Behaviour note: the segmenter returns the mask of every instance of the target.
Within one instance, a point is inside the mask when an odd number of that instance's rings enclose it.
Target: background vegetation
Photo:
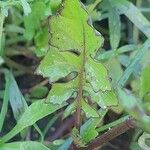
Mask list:
[[[44,150],[53,149],[51,150],[82,149],[92,149],[100,147],[105,150],[110,149],[115,149],[148,150],[150,143],[149,139],[150,137],[150,73],[150,20],[150,0],[83,0],[80,7],[78,0],[63,1],[59,0],[0,0],[0,106],[1,110],[0,115],[0,150],[27,150],[31,149]],[[84,62],[84,58],[88,63],[83,64],[83,74],[85,73],[87,77],[81,78],[76,75],[80,73],[81,62]],[[78,82],[84,82],[85,78],[90,85],[80,85],[78,88]],[[70,22],[66,19],[70,14],[74,15]],[[71,53],[60,52],[67,49],[71,49]],[[102,34],[98,38],[99,32],[95,35],[94,28]],[[77,43],[81,46],[84,40],[84,46],[80,49]],[[65,12],[61,18],[60,10]],[[65,6],[65,2],[69,4]],[[84,55],[83,48],[86,53]]]

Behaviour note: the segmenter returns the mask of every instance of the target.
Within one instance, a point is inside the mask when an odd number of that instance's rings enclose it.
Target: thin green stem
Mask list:
[[[89,14],[91,14],[94,10],[96,7],[102,0],[95,0],[95,2],[91,5],[90,6],[88,10]]]
[[[139,30],[134,24],[133,31],[133,40],[135,44],[138,44],[139,38]],[[139,9],[142,3],[142,0],[136,0],[136,5]]]
[[[3,31],[3,26],[5,18],[4,14],[0,11],[0,56],[2,53],[2,45]]]
[[[4,94],[3,103],[0,115],[0,133],[3,127],[5,117],[7,112],[9,99],[9,94],[8,93],[9,89],[10,81],[7,76],[10,74],[5,70],[4,72],[5,74],[5,79],[6,83],[5,86],[5,90]]]
[[[29,89],[29,91],[31,91],[35,88],[37,88],[41,86],[43,86],[49,83],[49,79],[45,79],[45,80],[37,84]]]
[[[82,63],[79,75],[79,83],[78,87],[79,87],[77,99],[77,103],[76,114],[76,118],[75,125],[76,123],[76,127],[80,132],[81,118],[81,102],[83,90],[84,75],[84,71],[85,59],[85,47],[84,48],[83,53],[80,55],[84,56],[82,58]],[[85,45],[85,43],[84,41],[84,47]]]
[[[138,47],[132,44],[128,45],[126,45],[122,47],[121,47],[114,51],[115,50],[110,50],[102,53],[97,56],[96,59],[101,61],[102,60],[107,60],[111,58],[115,57],[121,54],[128,52],[137,51],[138,49]]]
[[[83,52],[81,54],[82,58],[82,62],[79,74],[79,82],[78,89],[79,87],[78,94],[76,101],[77,101],[76,114],[75,125],[76,127],[79,131],[80,133],[80,128],[82,120],[81,117],[81,106],[82,108],[81,103],[83,93],[83,89],[84,77],[84,73],[85,69],[84,71],[85,64],[86,52],[85,53],[86,47],[85,48],[86,44],[85,37],[85,33],[84,24],[83,26],[83,46],[84,44]]]
[[[34,123],[34,127],[41,137],[40,138],[40,142],[43,143],[44,141],[44,136],[41,130],[36,123],[35,125]]]
[[[115,121],[101,127],[97,129],[97,132],[102,132],[106,130],[110,129],[115,126],[122,123],[123,122],[130,117],[129,116],[128,114],[127,116],[125,116]]]
[[[4,58],[4,59],[7,65],[14,68],[24,72],[25,73],[33,74],[32,70],[24,66],[19,64],[7,57]]]

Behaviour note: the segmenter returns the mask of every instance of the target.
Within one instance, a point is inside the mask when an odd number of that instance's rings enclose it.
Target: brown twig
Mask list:
[[[135,122],[133,118],[128,118],[128,119],[124,121],[124,122],[113,128],[109,130],[100,136],[98,137],[90,143],[89,144],[87,147],[83,148],[79,148],[77,149],[79,150],[92,150],[103,145],[104,144],[105,144],[118,136],[124,133],[128,130],[135,127]],[[78,150],[76,149],[74,149],[74,150]]]

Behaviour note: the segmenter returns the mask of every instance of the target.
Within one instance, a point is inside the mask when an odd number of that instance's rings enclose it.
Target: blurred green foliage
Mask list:
[[[1,110],[0,117],[0,131],[5,135],[0,137],[0,150],[7,150],[13,147],[16,150],[21,147],[26,150],[31,149],[43,150],[50,149],[64,150],[69,148],[73,139],[78,146],[84,146],[101,134],[101,132],[119,124],[124,121],[124,118],[131,116],[135,119],[137,127],[133,135],[130,147],[132,150],[141,149],[148,146],[149,142],[150,122],[150,64],[150,7],[150,0],[134,0],[84,0],[82,4],[78,5],[78,0],[69,1],[53,0],[6,0],[0,2],[0,100],[0,106]],[[75,113],[76,107],[76,99],[78,95],[78,83],[81,79],[77,76],[84,57],[86,58],[83,82],[88,84],[83,84],[83,96],[81,102],[83,121],[81,128],[81,133],[76,132],[72,132],[72,137],[67,133],[51,143],[45,144],[43,141],[49,128],[56,124],[61,112],[64,119]],[[32,124],[41,137],[36,139],[37,142],[26,141]],[[104,124],[105,116],[110,110],[120,115],[115,121],[109,124]],[[46,123],[47,125],[40,129],[35,122],[54,112],[56,116],[51,117],[50,121]],[[11,108],[17,125],[9,127],[10,132],[7,131],[4,124],[8,121]],[[30,78],[31,82],[25,81],[27,92],[21,89],[18,85],[23,85],[23,77]],[[44,75],[43,81],[33,83],[38,76],[35,72]],[[19,142],[14,142],[13,137],[20,132]],[[12,143],[4,144],[11,139]],[[17,81],[21,77],[21,84]],[[112,80],[110,85],[109,77]],[[86,53],[82,53],[83,48]],[[67,53],[65,50],[71,50]],[[68,5],[64,5],[66,1]],[[94,28],[97,30],[95,34]],[[49,87],[49,80],[51,85]],[[34,76],[33,80],[31,76]]]

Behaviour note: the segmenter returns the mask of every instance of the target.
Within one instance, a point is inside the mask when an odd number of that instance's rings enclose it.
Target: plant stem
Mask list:
[[[130,118],[126,119],[126,120],[115,127],[109,130],[94,140],[90,143],[89,144],[86,148],[81,148],[78,150],[93,150],[93,149],[103,145],[104,144],[110,141],[120,135],[124,133],[131,128],[134,128],[135,126],[135,122],[133,118]],[[124,86],[126,83],[128,79],[132,73],[136,64],[140,61],[145,52],[150,46],[150,39],[147,39],[147,40],[143,45],[141,48],[139,48],[137,53],[134,58],[129,65],[125,71],[125,72],[119,81],[118,85],[120,86]]]
[[[9,72],[6,70],[4,70],[5,78],[6,83],[5,84],[5,89],[3,103],[2,108],[0,114],[0,133],[3,127],[4,122],[6,114],[7,114],[8,107],[9,97],[8,90],[9,92],[10,81],[8,75],[9,77]]]
[[[82,63],[79,75],[79,89],[77,99],[77,104],[76,115],[76,119],[75,124],[77,125],[75,125],[78,130],[80,131],[81,119],[81,101],[82,97],[83,93],[82,95],[83,91],[83,86],[84,76],[84,72],[85,58],[85,37],[84,40],[84,49],[81,55],[82,55]]]
[[[98,132],[102,132],[115,126],[122,123],[123,122],[130,117],[128,116],[130,115],[126,116],[125,116],[115,121],[105,125],[97,129]]]
[[[49,79],[45,79],[45,80],[35,85],[28,90],[31,91],[35,88],[37,88],[41,86],[43,86],[49,83]]]
[[[79,87],[78,85],[79,89],[77,99],[77,103],[76,114],[75,125],[79,132],[80,132],[80,126],[82,121],[81,118],[81,109],[82,105],[81,107],[81,102],[83,94],[83,87],[84,79],[85,63],[86,55],[85,51],[86,49],[85,45],[86,47],[85,34],[85,29],[83,24],[83,47],[84,45],[83,52],[79,55],[83,56],[80,58],[82,58],[82,62],[79,74]]]
[[[95,2],[91,5],[90,6],[88,10],[89,14],[90,14],[94,11],[95,7],[103,0],[95,0]]]
[[[2,14],[0,10],[0,56],[2,52],[2,44],[3,30],[3,26],[5,17],[3,13]]]
[[[33,71],[31,69],[19,64],[7,57],[4,58],[4,59],[6,63],[9,67],[12,67],[19,70],[23,71],[25,73],[33,74]]]
[[[126,119],[126,120],[115,127],[109,130],[94,140],[85,148],[81,148],[78,150],[93,150],[93,149],[103,145],[104,144],[110,141],[120,135],[124,133],[131,128],[134,128],[135,126],[135,122],[133,118],[130,118]],[[136,64],[140,61],[145,52],[150,46],[150,39],[147,39],[147,40],[143,45],[141,48],[139,48],[137,53],[134,58],[129,65],[125,71],[125,72],[119,81],[118,85],[120,86],[124,86],[126,83],[128,79],[132,73],[134,69],[133,69]],[[106,126],[105,127],[106,129]]]
[[[117,126],[109,130],[103,134],[99,137],[92,141],[87,147],[83,148],[79,148],[79,150],[92,150],[98,147],[103,145],[104,144],[105,144],[118,136],[124,133],[128,130],[135,127],[135,123],[133,119],[131,118],[126,119],[124,122],[123,122]]]
[[[139,38],[139,30],[134,24],[133,31],[133,40],[135,44],[138,44]],[[141,8],[140,7],[142,3],[142,0],[136,0],[136,4],[137,8]]]

